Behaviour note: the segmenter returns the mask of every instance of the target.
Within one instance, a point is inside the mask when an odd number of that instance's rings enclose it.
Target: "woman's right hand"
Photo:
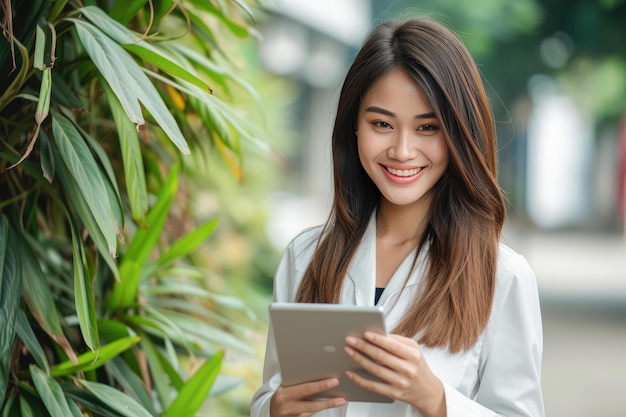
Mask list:
[[[308,417],[315,413],[329,408],[340,407],[346,405],[346,400],[342,397],[323,399],[307,399],[313,395],[318,394],[332,388],[336,387],[340,382],[336,377],[324,380],[300,384],[287,387],[280,387],[274,394],[270,402],[270,417]]]

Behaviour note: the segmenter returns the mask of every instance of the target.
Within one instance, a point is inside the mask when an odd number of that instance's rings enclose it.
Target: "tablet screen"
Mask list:
[[[348,370],[359,373],[370,379],[376,379],[354,363],[344,351],[345,337],[349,335],[360,337],[368,330],[386,333],[382,307],[328,304],[294,303],[272,303],[269,310],[271,325],[276,344],[282,379],[284,386],[335,377],[341,381],[337,387],[315,397],[343,397],[350,401],[381,402],[393,402],[390,398],[364,389],[353,383],[344,373]]]

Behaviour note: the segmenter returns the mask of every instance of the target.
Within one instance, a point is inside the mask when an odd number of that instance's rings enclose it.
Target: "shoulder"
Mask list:
[[[291,261],[297,269],[303,269],[307,267],[320,239],[323,229],[323,225],[320,225],[305,229],[295,236],[288,245],[285,254],[290,257]]]
[[[281,260],[280,264],[290,264],[290,269],[305,270],[312,258],[323,231],[323,226],[319,225],[305,229],[296,235],[287,246]]]
[[[536,298],[538,293],[536,277],[530,265],[525,257],[515,251],[504,243],[500,243],[499,246],[497,262],[495,304],[502,304],[504,300],[512,296],[530,299]]]
[[[276,270],[274,278],[274,300],[281,302],[292,302],[296,299],[297,290],[299,286],[307,267],[311,260],[323,229],[322,225],[312,228],[306,229],[298,234],[288,245],[283,254]]]
[[[509,276],[511,275],[516,276],[523,275],[521,276],[533,275],[531,267],[524,256],[520,254],[504,243],[499,243],[497,262],[498,273]]]
[[[524,256],[520,254],[504,243],[500,243],[498,248],[497,267],[497,274],[504,279],[535,280],[534,274],[528,262]]]

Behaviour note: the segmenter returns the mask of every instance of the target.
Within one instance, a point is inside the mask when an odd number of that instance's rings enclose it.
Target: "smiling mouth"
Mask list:
[[[423,167],[418,168],[406,169],[396,169],[385,166],[385,169],[391,174],[395,176],[404,177],[408,177],[413,176],[417,174],[422,170],[423,170]]]

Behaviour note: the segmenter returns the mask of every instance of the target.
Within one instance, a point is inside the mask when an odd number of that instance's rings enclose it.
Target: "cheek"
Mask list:
[[[366,160],[368,153],[367,145],[364,140],[360,137],[357,140],[357,146],[358,156],[361,163],[361,165],[366,166]]]
[[[434,143],[432,148],[431,153],[433,160],[440,164],[447,166],[448,162],[449,154],[447,145],[444,139],[442,138],[435,143]]]
[[[362,160],[371,157],[373,151],[372,146],[372,141],[367,139],[367,134],[359,133],[357,140],[357,146],[359,157]]]

